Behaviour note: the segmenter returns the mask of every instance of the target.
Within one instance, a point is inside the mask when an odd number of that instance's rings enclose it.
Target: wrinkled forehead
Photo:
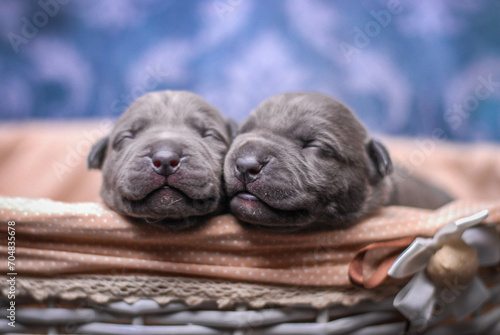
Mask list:
[[[224,125],[224,120],[220,112],[203,99],[193,94],[189,94],[186,92],[175,92],[179,94],[168,94],[164,92],[154,92],[146,95],[136,100],[118,120],[115,127],[117,132],[124,129],[136,130],[139,128],[156,126],[177,128],[184,126],[191,126],[197,128],[217,128]]]
[[[242,127],[242,132],[249,131],[256,128],[263,129],[268,129],[286,136],[292,136],[312,133],[325,136],[335,134],[340,135],[347,132],[351,135],[357,135],[363,137],[366,135],[366,130],[353,113],[346,106],[334,99],[318,94],[288,95],[284,94],[270,99],[259,106],[252,114]]]

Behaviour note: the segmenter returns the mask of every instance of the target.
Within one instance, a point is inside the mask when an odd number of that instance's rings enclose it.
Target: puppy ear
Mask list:
[[[105,158],[108,144],[109,138],[110,137],[106,136],[97,141],[92,147],[90,152],[87,158],[87,165],[88,169],[101,169]]]
[[[367,151],[368,155],[376,170],[376,174],[372,178],[373,183],[376,183],[383,179],[386,176],[392,173],[393,169],[392,161],[390,155],[388,151],[384,145],[377,141],[372,139],[367,145]]]
[[[233,119],[231,118],[227,118],[227,129],[230,136],[231,143],[236,136],[237,136],[238,132],[238,126],[237,122]]]

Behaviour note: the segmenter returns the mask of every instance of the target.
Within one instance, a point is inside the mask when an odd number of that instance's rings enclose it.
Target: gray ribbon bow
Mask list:
[[[417,323],[425,327],[431,318],[434,308],[440,304],[449,309],[454,316],[459,319],[469,314],[481,306],[489,298],[489,293],[486,287],[476,275],[468,285],[447,282],[444,287],[437,287],[428,276],[425,271],[430,258],[435,252],[449,241],[460,238],[468,245],[476,249],[479,262],[479,266],[490,266],[496,264],[500,261],[500,240],[495,225],[478,225],[490,214],[486,209],[473,215],[459,219],[446,225],[437,232],[433,238],[418,238],[401,254],[388,271],[389,276],[396,278],[403,278],[417,273],[403,289],[396,296],[393,303],[394,307],[413,323]]]

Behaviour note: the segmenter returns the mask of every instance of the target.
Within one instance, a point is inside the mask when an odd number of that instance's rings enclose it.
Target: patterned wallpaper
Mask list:
[[[308,90],[322,92],[342,100],[352,107],[370,129],[378,133],[431,137],[470,141],[479,140],[500,141],[500,2],[493,0],[433,0],[337,1],[315,0],[208,0],[204,1],[166,0],[41,0],[37,1],[3,0],[0,4],[0,120],[22,120],[34,118],[70,119],[116,117],[136,98],[149,91],[165,89],[189,90],[201,95],[229,116],[240,121],[265,98],[284,91]]]

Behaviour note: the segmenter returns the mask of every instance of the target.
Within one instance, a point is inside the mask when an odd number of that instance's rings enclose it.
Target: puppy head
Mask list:
[[[243,221],[268,227],[295,228],[320,224],[341,227],[362,217],[382,205],[388,198],[388,185],[385,176],[391,172],[392,167],[390,158],[385,148],[378,142],[371,140],[365,128],[348,108],[338,101],[318,93],[285,93],[270,98],[256,108],[242,125],[225,159],[224,172],[227,193],[230,198],[230,207],[235,216]]]
[[[155,221],[171,222],[181,224],[190,218],[203,216],[218,211],[223,205],[223,192],[221,180],[223,161],[231,140],[230,132],[226,122],[218,110],[198,96],[192,93],[179,91],[162,91],[147,94],[134,102],[118,120],[110,134],[96,143],[88,156],[88,168],[100,168],[103,173],[102,198],[108,206],[123,215]]]

